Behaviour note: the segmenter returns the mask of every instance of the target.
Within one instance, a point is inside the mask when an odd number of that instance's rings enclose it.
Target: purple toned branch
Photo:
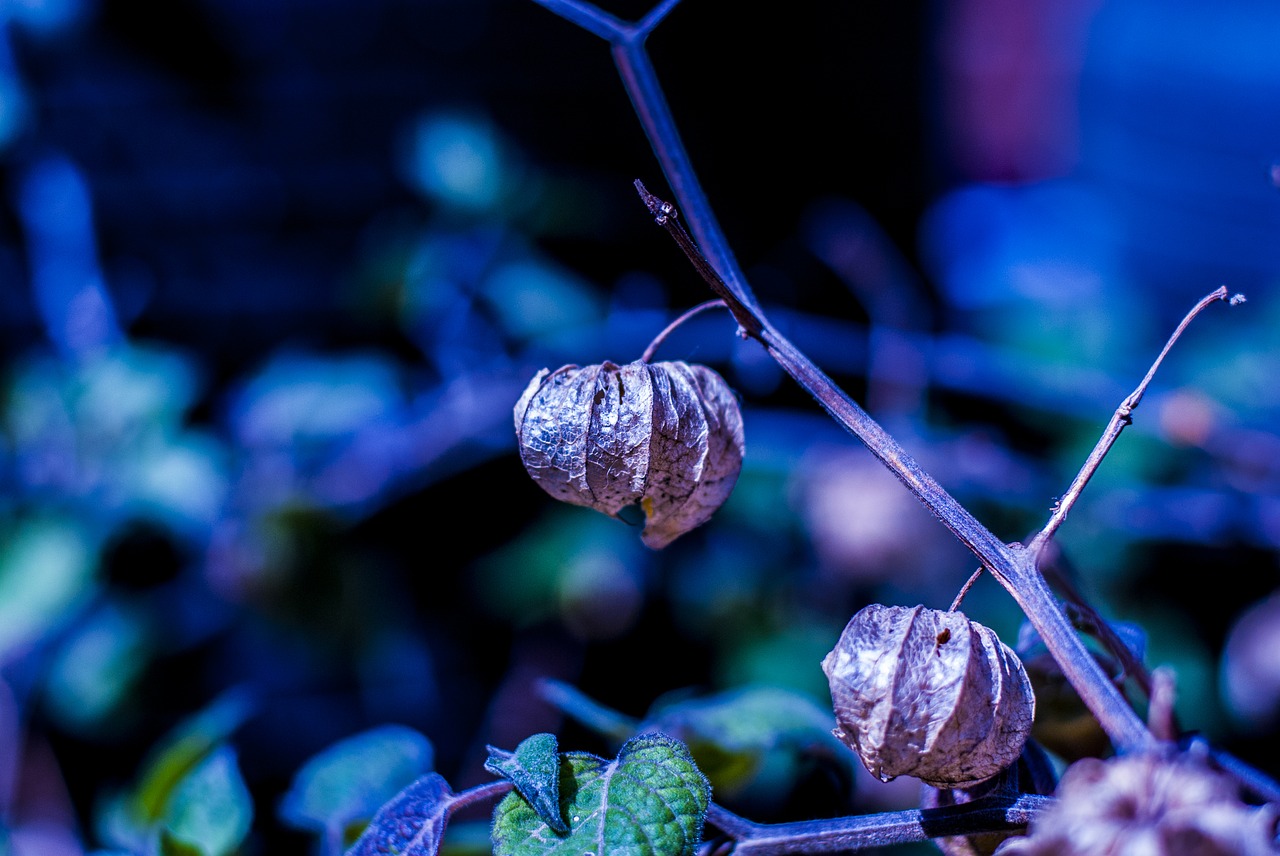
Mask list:
[[[731,851],[736,856],[772,856],[791,853],[834,853],[955,836],[1024,829],[1037,814],[1053,803],[1053,797],[1024,794],[999,794],[960,805],[928,809],[917,809],[829,819],[773,824],[758,824],[739,817],[713,804],[708,814],[708,822],[736,841]]]
[[[1094,474],[1124,428],[1132,422],[1132,413],[1139,404],[1160,365],[1183,332],[1200,312],[1214,302],[1228,299],[1228,290],[1223,286],[1201,299],[1183,319],[1164,346],[1135,391],[1125,398],[1113,414],[1104,432],[1066,492],[1056,504],[1050,519],[1039,533],[1030,542],[1029,548],[1033,555],[1038,555],[1064,521],[1085,487]],[[1236,305],[1239,301],[1238,296],[1231,298],[1231,304]]]

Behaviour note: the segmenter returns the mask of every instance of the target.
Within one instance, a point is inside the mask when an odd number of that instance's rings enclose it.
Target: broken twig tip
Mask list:
[[[674,219],[677,215],[674,206],[649,192],[641,180],[634,180],[634,185],[642,200],[659,225],[665,225],[668,218]]]

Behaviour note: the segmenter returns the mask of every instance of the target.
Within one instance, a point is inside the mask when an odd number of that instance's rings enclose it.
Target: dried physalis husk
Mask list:
[[[1276,806],[1253,807],[1242,802],[1237,784],[1226,776],[1208,767],[1203,759],[1187,754],[1172,756],[1157,752],[1101,760],[1093,758],[1079,760],[1067,769],[1057,789],[1055,803],[1032,822],[1029,835],[1009,840],[995,852],[1000,856],[1105,856],[1109,854],[1195,854],[1199,856],[1261,856],[1280,853],[1276,843],[1277,813]]]
[[[940,788],[968,787],[995,775],[1018,759],[1030,730],[1034,714],[1034,698],[1027,675],[1015,654],[989,628],[971,621],[961,613],[873,604],[858,612],[849,622],[834,649],[825,658],[822,665],[829,681],[838,727],[834,734],[856,752],[868,770],[884,781],[906,774]]]
[[[515,427],[523,463],[532,478],[551,496],[569,503],[587,506],[616,517],[622,509],[639,504],[647,520],[641,537],[646,545],[657,550],[707,520],[729,495],[737,479],[743,456],[742,420],[736,398],[723,379],[708,367],[676,362],[616,364],[608,362],[584,367],[569,365],[553,371],[543,370],[531,381],[514,408]]]

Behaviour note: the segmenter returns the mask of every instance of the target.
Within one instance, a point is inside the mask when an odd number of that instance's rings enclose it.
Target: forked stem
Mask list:
[[[1228,298],[1228,289],[1223,285],[1200,300],[1186,315],[1170,337],[1135,391],[1125,398],[1113,414],[1105,430],[1072,483],[1055,505],[1049,521],[1028,545],[1032,555],[1037,557],[1065,520],[1071,509],[1124,428],[1132,422],[1132,414],[1139,404],[1160,365],[1185,330],[1198,314],[1211,304]],[[1244,301],[1241,294],[1229,299],[1232,306]]]

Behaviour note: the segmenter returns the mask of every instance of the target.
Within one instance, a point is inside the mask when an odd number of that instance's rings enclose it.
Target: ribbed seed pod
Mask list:
[[[961,613],[873,604],[858,612],[849,622],[834,649],[824,659],[838,725],[834,734],[856,752],[868,770],[884,781],[906,774],[940,788],[966,787],[991,777],[1018,759],[1034,717],[1034,698],[1027,675],[1015,654],[988,628],[969,620]]]
[[[721,377],[705,366],[674,362],[616,364],[608,362],[585,367],[570,365],[537,373],[518,401],[513,414],[522,460],[531,477],[551,496],[569,503],[587,506],[616,517],[623,508],[639,504],[647,519],[641,538],[648,547],[660,549],[682,534],[705,522],[730,494],[738,476],[743,456],[742,418],[735,396]]]

